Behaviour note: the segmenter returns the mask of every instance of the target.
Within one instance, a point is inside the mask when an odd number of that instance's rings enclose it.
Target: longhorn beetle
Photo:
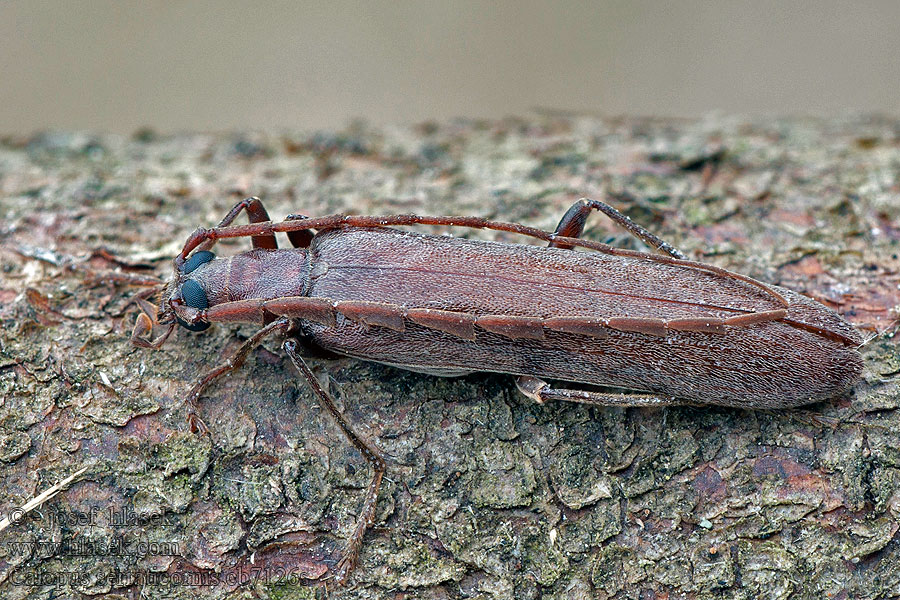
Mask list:
[[[554,234],[522,225],[464,216],[291,216],[273,223],[258,197],[239,201],[215,229],[196,229],[174,260],[174,274],[162,294],[155,321],[169,328],[154,340],[152,306],[144,300],[131,340],[138,346],[159,348],[177,325],[200,332],[214,322],[250,322],[262,327],[227,360],[199,378],[189,393],[192,429],[205,430],[194,409],[198,396],[214,379],[240,366],[252,349],[273,333],[284,335],[283,349],[351,442],[374,468],[354,532],[335,571],[342,582],[356,561],[366,529],[371,526],[385,462],[376,448],[356,434],[299,354],[298,344],[434,375],[453,376],[479,371],[515,374],[518,389],[536,401],[565,400],[604,406],[664,406],[692,404],[755,408],[786,408],[828,399],[843,393],[859,379],[862,366],[859,333],[834,311],[798,293],[684,257],[679,251],[600,200],[580,199],[565,213]],[[659,253],[639,252],[579,238],[592,210],[601,211]],[[515,233],[549,242],[549,247],[472,240],[408,232],[394,226],[431,225],[478,228]],[[210,250],[218,239],[250,236],[253,250],[217,259]],[[622,393],[552,387],[545,379],[634,390]],[[294,248],[278,249],[274,234],[285,231]],[[231,226],[241,211],[248,213],[250,225]],[[595,252],[573,251],[578,246]]]

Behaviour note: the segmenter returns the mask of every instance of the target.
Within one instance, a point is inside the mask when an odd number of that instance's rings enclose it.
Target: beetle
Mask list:
[[[163,293],[154,319],[169,328],[154,340],[152,306],[145,302],[131,338],[136,345],[159,349],[177,325],[199,332],[213,323],[248,322],[262,326],[230,358],[199,378],[189,393],[192,429],[205,430],[192,407],[210,381],[240,366],[251,350],[270,334],[284,334],[283,349],[349,439],[372,465],[373,473],[354,532],[337,567],[337,580],[344,580],[356,560],[366,530],[371,524],[386,463],[375,447],[355,433],[301,357],[301,346],[446,377],[481,371],[514,374],[518,389],[536,401],[566,400],[606,406],[665,406],[691,404],[754,408],[788,408],[832,398],[846,392],[861,376],[860,334],[834,311],[801,294],[711,265],[692,260],[603,201],[582,198],[567,211],[554,232],[474,217],[372,216],[331,215],[314,219],[294,214],[279,222],[271,221],[261,201],[254,196],[237,203],[216,228],[194,230],[174,260],[174,272]],[[657,252],[653,253],[625,249],[579,238],[592,211],[602,212]],[[547,247],[429,235],[395,228],[410,225],[436,225],[487,229],[519,234],[548,242]],[[210,250],[218,239],[250,236],[253,250],[218,259]],[[630,390],[625,393],[551,386],[546,379]],[[294,247],[279,249],[274,235],[284,231]],[[249,225],[231,225],[240,212],[247,212]],[[595,252],[574,251],[579,246]]]

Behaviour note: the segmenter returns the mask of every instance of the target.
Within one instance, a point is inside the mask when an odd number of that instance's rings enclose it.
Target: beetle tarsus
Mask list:
[[[191,432],[200,435],[209,435],[209,430],[203,421],[193,409],[188,413],[187,420]]]
[[[353,533],[343,554],[336,567],[336,582],[343,584],[356,562],[366,530],[373,524],[378,494],[386,466],[385,460],[377,449],[358,435],[344,415],[338,409],[334,402],[321,385],[306,363],[298,353],[296,340],[286,339],[281,346],[288,355],[295,367],[306,380],[322,405],[326,408],[350,442],[357,448],[373,468],[373,476],[368,486],[365,499]]]

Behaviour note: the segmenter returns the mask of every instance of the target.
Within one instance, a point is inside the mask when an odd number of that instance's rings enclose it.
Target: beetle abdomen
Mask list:
[[[858,378],[861,367],[858,333],[837,314],[817,302],[781,288],[770,287],[688,266],[593,253],[426,236],[387,229],[350,229],[333,236],[328,232],[316,237],[309,251],[313,267],[309,295],[330,300],[335,308],[335,325],[307,323],[308,332],[321,346],[340,353],[417,370],[486,371],[528,375],[653,392],[690,401],[735,406],[794,406],[838,395]]]

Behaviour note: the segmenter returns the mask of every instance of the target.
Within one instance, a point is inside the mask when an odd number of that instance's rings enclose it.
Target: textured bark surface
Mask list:
[[[697,122],[545,115],[531,120],[467,121],[374,131],[358,125],[336,133],[156,136],[147,130],[127,138],[58,133],[0,141],[0,467],[0,508],[8,513],[76,469],[89,467],[77,484],[0,534],[0,595],[4,598],[472,598],[882,598],[900,595],[900,362],[894,337],[883,335],[864,346],[865,376],[851,396],[803,409],[775,412],[720,409],[593,409],[576,405],[538,406],[518,394],[510,377],[497,375],[439,378],[348,359],[312,361],[360,432],[382,449],[389,462],[376,520],[347,588],[335,589],[328,576],[352,528],[370,471],[297,377],[274,339],[255,352],[244,368],[211,387],[201,403],[211,439],[190,434],[181,401],[195,376],[235,350],[254,328],[217,326],[200,335],[179,330],[158,352],[130,346],[136,288],[88,281],[90,271],[167,277],[171,260],[194,227],[213,225],[242,195],[260,195],[271,214],[472,214],[552,229],[570,203],[582,196],[602,197],[695,258],[802,292],[834,308],[866,334],[892,329],[900,299],[900,122],[885,119],[745,121],[720,117]],[[594,215],[586,237],[637,248],[630,237]],[[219,253],[250,247],[244,239],[220,244]],[[511,236],[467,231],[470,237],[519,241]],[[114,265],[97,253],[102,248],[132,265]]]

